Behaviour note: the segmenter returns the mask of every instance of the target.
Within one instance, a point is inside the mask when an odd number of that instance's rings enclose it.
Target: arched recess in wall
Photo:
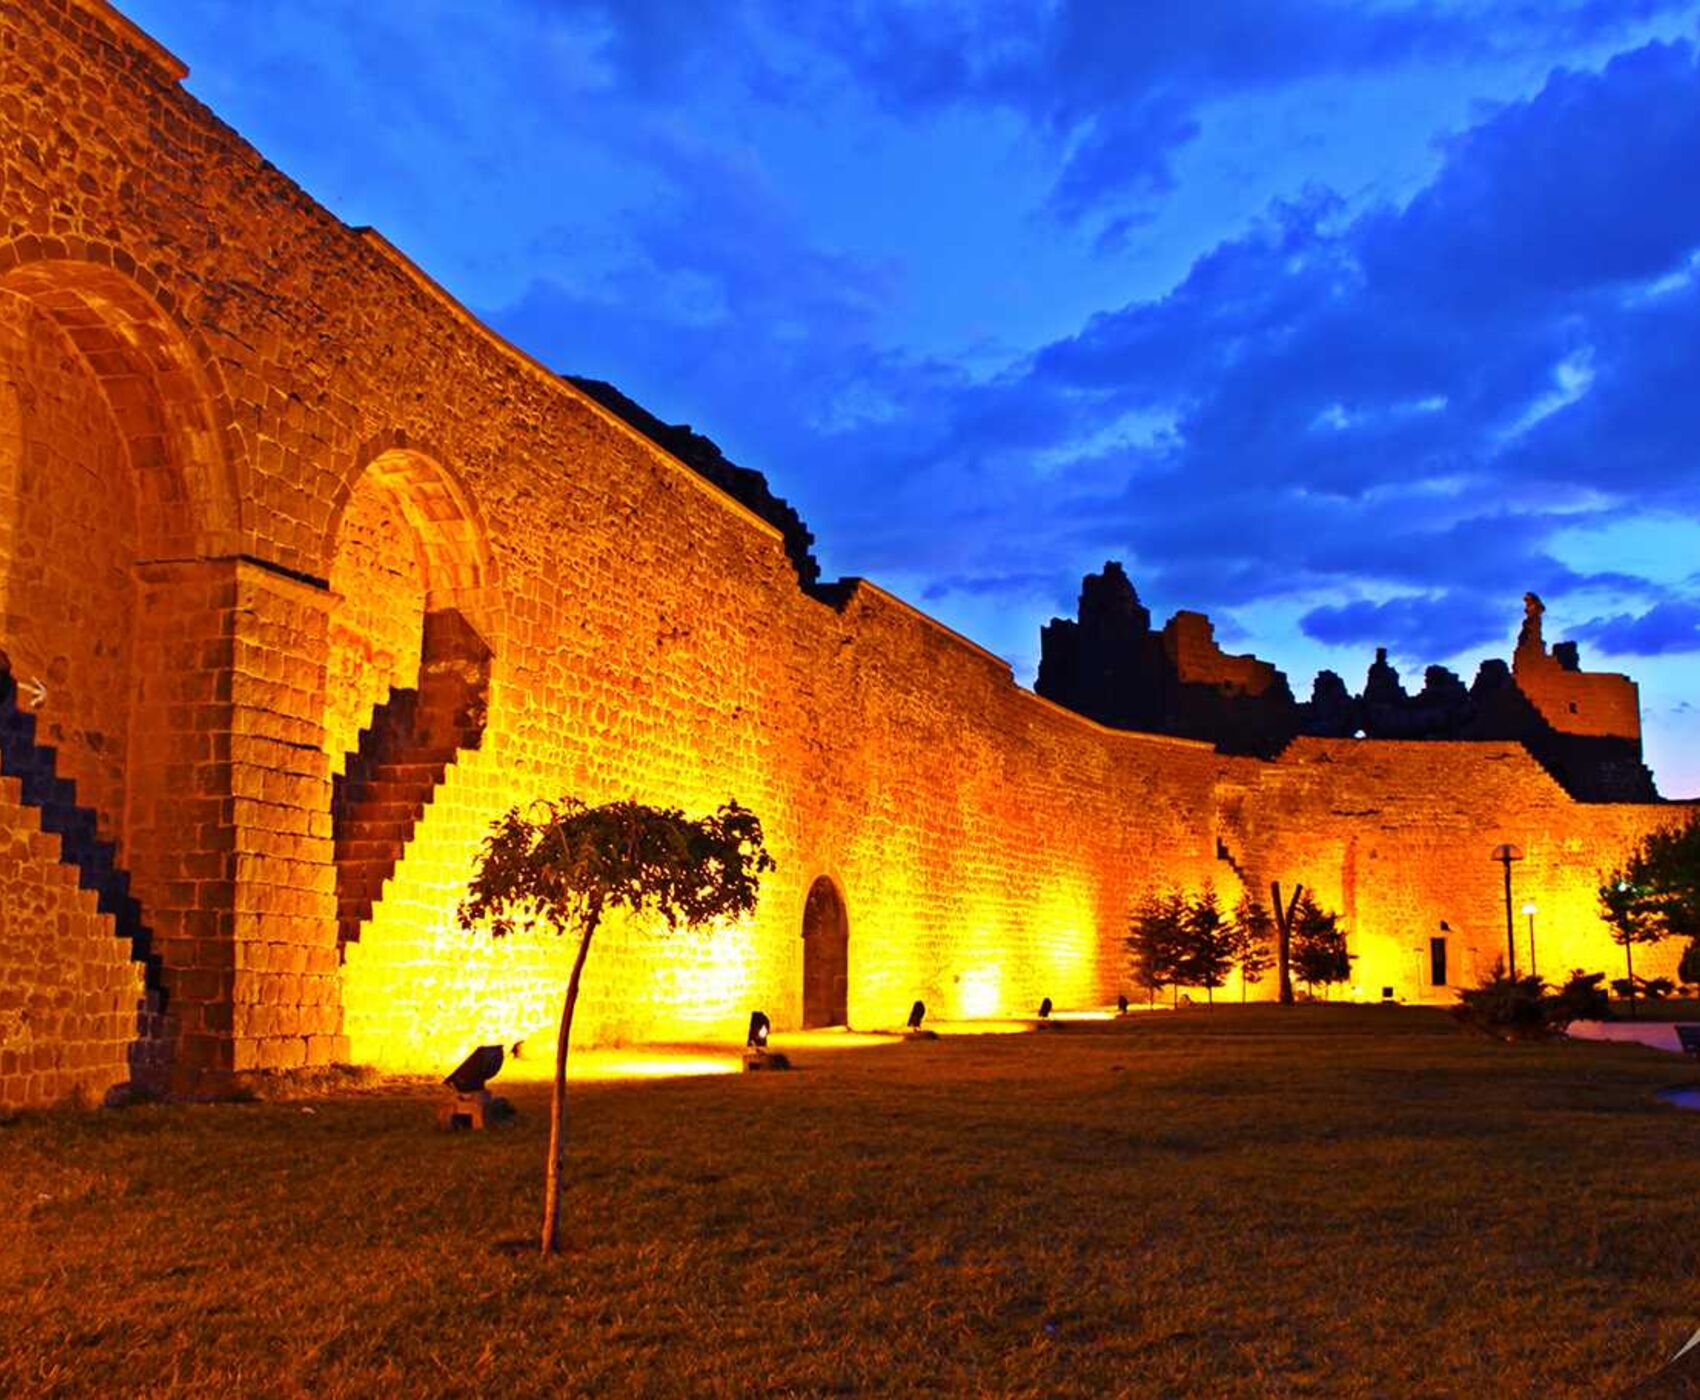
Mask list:
[[[830,878],[822,875],[812,883],[805,901],[802,929],[803,953],[803,1009],[802,1024],[805,1029],[847,1025],[849,957],[849,920],[842,894]]]
[[[0,641],[20,685],[10,698],[26,712],[10,719],[4,739],[6,764],[30,813],[13,811],[8,819],[59,835],[57,853],[111,921],[102,946],[61,947],[58,939],[19,977],[0,965],[0,980],[42,992],[65,961],[73,1000],[84,989],[124,984],[94,967],[140,960],[148,986],[161,986],[144,887],[130,887],[136,852],[129,814],[146,811],[154,828],[170,825],[156,811],[173,784],[169,766],[195,759],[172,751],[161,729],[167,707],[160,640],[172,630],[143,617],[142,569],[159,561],[185,562],[232,550],[240,528],[226,445],[227,408],[204,348],[174,319],[172,297],[131,260],[111,248],[27,238],[0,246]],[[86,1064],[105,1063],[136,1030],[135,1011],[119,1007],[108,991],[97,1008],[80,1006],[59,1020],[78,1029],[60,1049]]]
[[[489,693],[496,595],[486,534],[466,491],[439,460],[395,434],[367,445],[362,466],[342,490],[332,524],[330,582],[335,601],[331,615],[325,708],[325,740],[333,774],[332,822],[337,876],[339,945],[359,939],[439,785],[463,753],[482,744]]]

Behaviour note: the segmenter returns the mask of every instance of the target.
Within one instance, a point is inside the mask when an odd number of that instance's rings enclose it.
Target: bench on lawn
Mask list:
[[[1679,1024],[1674,1025],[1683,1052],[1690,1057],[1700,1058],[1700,1024]]]

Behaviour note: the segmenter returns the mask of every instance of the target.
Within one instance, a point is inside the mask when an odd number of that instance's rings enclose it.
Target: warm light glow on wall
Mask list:
[[[1059,1008],[1091,1006],[1101,1000],[1102,989],[1097,986],[1097,934],[1089,886],[1077,873],[1051,881],[1041,894],[1033,916],[1043,996],[1048,994]]]
[[[956,988],[956,1001],[955,1016],[964,1019],[977,1019],[995,1017],[1002,1009],[1002,966],[993,964],[964,971]]]

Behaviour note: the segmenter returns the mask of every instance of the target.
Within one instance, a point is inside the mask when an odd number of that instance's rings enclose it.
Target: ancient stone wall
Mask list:
[[[1501,843],[1514,844],[1525,856],[1512,867],[1512,913],[1519,971],[1529,969],[1529,918],[1523,906],[1534,903],[1535,967],[1551,981],[1578,967],[1622,976],[1624,955],[1610,941],[1596,909],[1596,890],[1603,876],[1643,833],[1687,816],[1687,807],[1673,804],[1581,804],[1572,800],[1520,744],[1300,739],[1274,765],[1237,762],[1218,788],[1225,845],[1265,900],[1270,882],[1302,883],[1345,920],[1355,961],[1353,984],[1367,999],[1380,999],[1386,987],[1401,1000],[1448,1002],[1508,957],[1503,867],[1491,857]],[[1679,943],[1638,951],[1637,973],[1652,975],[1674,971]],[[1437,986],[1430,974],[1430,939],[1446,939],[1448,980]]]
[[[130,1080],[129,1051],[136,1038],[143,976],[107,917],[97,912],[95,894],[78,889],[77,871],[59,862],[59,840],[42,832],[36,814],[22,804],[17,780],[0,776],[0,1110],[59,1101],[74,1096],[97,1104],[110,1088]]]
[[[99,815],[103,835],[122,828],[130,702],[137,503],[129,465],[110,406],[82,356],[49,316],[15,293],[0,291],[0,635],[21,683],[45,686],[52,701],[42,738],[57,748],[61,775],[76,781],[81,800]]]
[[[1317,797],[1316,762],[1228,760],[1203,743],[1108,730],[1016,688],[1005,664],[869,584],[803,590],[781,531],[721,493],[585,394],[487,333],[378,236],[343,227],[179,88],[180,69],[95,0],[0,0],[0,473],[0,578],[29,577],[30,511],[19,465],[48,464],[54,492],[95,471],[129,481],[134,536],[115,509],[74,545],[101,565],[22,613],[8,604],[1,644],[46,667],[40,625],[61,608],[73,639],[39,720],[90,777],[162,956],[176,1052],[168,1087],[214,1093],[242,1072],[351,1058],[395,1067],[446,1068],[479,1042],[535,1040],[556,1018],[567,952],[542,934],[495,941],[454,918],[481,837],[504,808],[543,795],[641,799],[701,811],[733,796],[762,816],[778,865],[753,919],[711,936],[611,923],[593,954],[578,1026],[586,1041],[734,1037],[755,1005],[785,1029],[802,1016],[804,901],[817,877],[830,878],[848,911],[850,1022],[896,1024],[917,995],[943,1016],[986,1016],[1109,1000],[1122,987],[1127,906],[1152,882],[1228,887],[1236,877],[1216,849],[1226,829],[1248,868],[1340,870],[1423,855],[1415,834],[1345,862],[1333,847],[1363,838],[1369,796]],[[8,955],[33,994],[82,977],[88,901],[24,809],[6,809],[13,854],[0,880],[43,892],[6,905]],[[1568,840],[1616,839],[1657,814],[1575,807],[1548,783],[1532,811]],[[1354,895],[1364,935],[1424,918],[1454,896],[1413,873],[1408,896]],[[1361,782],[1389,803],[1442,759],[1388,752]],[[102,770],[86,735],[129,733],[124,767]],[[77,587],[124,591],[135,596],[131,617],[78,600]],[[43,1078],[12,1091],[34,1101],[66,1090]]]

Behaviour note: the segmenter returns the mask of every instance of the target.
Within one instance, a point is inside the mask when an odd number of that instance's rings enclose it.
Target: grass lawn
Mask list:
[[[1700,1079],[1692,1065],[1634,1045],[1502,1046],[1467,1036],[1436,1011],[1319,1006],[1200,1009],[1048,1031],[798,1053],[796,1073],[588,1084],[575,1090],[566,1257],[543,1263],[534,1253],[546,1130],[545,1087],[516,1087],[517,1125],[480,1135],[434,1133],[431,1095],[404,1084],[318,1101],[27,1115],[0,1130],[0,1395],[797,1394],[1603,1396],[1650,1373],[1700,1325],[1700,1116],[1660,1104],[1655,1090]]]

